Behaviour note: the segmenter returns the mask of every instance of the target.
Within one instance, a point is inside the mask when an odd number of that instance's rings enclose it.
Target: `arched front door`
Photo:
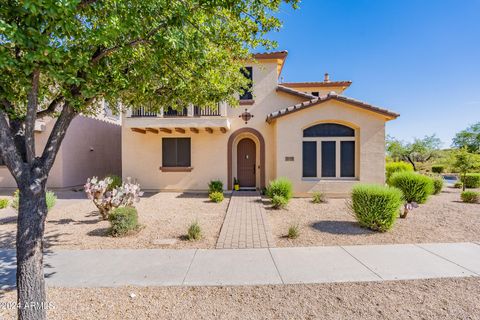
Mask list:
[[[256,187],[256,147],[255,143],[252,139],[248,138],[244,138],[238,142],[237,149],[237,176],[239,181],[240,187]]]

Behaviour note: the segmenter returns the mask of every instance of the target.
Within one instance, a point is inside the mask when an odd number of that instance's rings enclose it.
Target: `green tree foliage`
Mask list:
[[[18,298],[20,303],[41,305],[46,300],[43,277],[42,246],[43,228],[47,211],[45,203],[45,184],[59,148],[71,121],[80,113],[90,115],[99,113],[100,100],[105,99],[116,113],[120,107],[150,107],[150,112],[166,105],[179,109],[190,103],[202,107],[211,106],[221,101],[236,104],[234,95],[247,85],[247,81],[240,71],[245,60],[250,59],[251,50],[260,46],[269,50],[276,44],[266,38],[267,33],[280,29],[281,23],[274,15],[283,3],[297,5],[298,0],[158,0],[154,1],[80,0],[13,0],[1,2],[0,11],[0,155],[17,182],[20,193],[20,200],[17,233],[23,236],[17,240]],[[57,119],[44,150],[37,157],[34,136],[35,120],[47,116],[53,116]],[[19,319],[46,319],[45,309],[19,309]]]
[[[474,153],[480,153],[480,122],[478,122],[459,132],[456,135],[453,139],[452,145],[457,148],[461,148],[466,147],[469,152]]]
[[[435,135],[427,136],[421,139],[415,138],[413,142],[405,142],[394,138],[390,136],[387,136],[386,151],[387,149],[388,156],[397,161],[401,160],[410,162],[414,168],[415,172],[418,169],[415,163],[424,163],[435,157],[438,153],[442,144],[441,140]]]
[[[468,173],[480,168],[480,162],[478,158],[474,155],[468,152],[467,148],[465,147],[458,151],[455,155],[455,161],[453,165],[457,171],[461,174],[461,181],[463,181],[463,192],[466,188],[465,180]]]

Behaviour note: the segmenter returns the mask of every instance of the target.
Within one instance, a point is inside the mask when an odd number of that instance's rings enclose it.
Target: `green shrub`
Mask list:
[[[285,208],[288,203],[288,200],[282,196],[278,195],[274,195],[272,199],[272,202],[273,208],[278,209],[280,209]]]
[[[312,198],[312,202],[317,204],[322,203],[326,203],[327,201],[327,199],[324,193],[320,192],[314,192]]]
[[[47,211],[49,211],[53,208],[56,203],[57,197],[52,191],[46,191],[46,199]],[[12,198],[11,207],[18,211],[19,205],[19,190],[17,189],[14,193]]]
[[[465,185],[466,188],[480,188],[480,173],[470,173],[463,177],[462,176],[462,181]]]
[[[209,195],[210,200],[213,202],[218,203],[223,201],[224,199],[224,197],[223,192],[219,192],[215,191],[216,192],[211,192]]]
[[[198,222],[196,221],[195,221],[190,224],[190,225],[187,232],[187,236],[188,240],[193,241],[201,239],[202,235],[201,228]]]
[[[111,174],[112,175],[108,175],[104,178],[108,178],[112,179],[111,183],[108,186],[108,190],[111,191],[121,186],[122,184],[122,179],[120,176]]]
[[[373,230],[383,232],[387,231],[391,229],[397,218],[401,206],[403,202],[402,197],[402,193],[398,188],[376,185],[359,184],[353,187],[351,198],[352,197],[350,206],[357,220],[361,226]]]
[[[432,165],[431,171],[434,173],[440,174],[444,172],[445,168],[445,166],[443,165]]]
[[[208,183],[209,193],[218,192],[223,192],[223,182],[219,180],[213,180]]]
[[[295,239],[299,237],[300,233],[300,229],[298,224],[294,224],[296,225],[291,225],[288,230],[287,237],[290,239]]]
[[[412,172],[414,171],[413,167],[410,163],[404,162],[391,162],[386,164],[386,180],[387,182],[394,173],[399,172],[407,171]]]
[[[290,180],[286,178],[277,178],[269,183],[268,188],[267,186],[266,192],[267,196],[272,199],[276,196],[280,196],[287,200],[287,202],[291,199],[293,191],[292,192],[293,189],[292,184]]]
[[[9,203],[9,199],[5,198],[1,198],[0,201],[0,209],[2,209],[7,208]]]
[[[435,195],[439,194],[442,190],[443,188],[444,182],[442,177],[436,177],[432,178],[434,189],[433,194]]]
[[[461,198],[463,202],[470,203],[476,203],[480,202],[480,192],[470,191],[465,191],[461,193]]]
[[[433,180],[429,177],[413,172],[396,172],[391,176],[389,181],[389,185],[397,188],[401,190],[404,196],[404,200],[408,203],[415,202],[420,204],[426,202],[428,198],[434,191],[434,185]]]
[[[461,181],[457,181],[456,183],[455,181],[454,188],[461,189],[463,188],[463,183]]]
[[[108,218],[110,222],[111,226],[110,231],[110,235],[115,237],[127,235],[128,233],[137,229],[138,227],[138,215],[137,210],[133,207],[119,207],[111,212]]]

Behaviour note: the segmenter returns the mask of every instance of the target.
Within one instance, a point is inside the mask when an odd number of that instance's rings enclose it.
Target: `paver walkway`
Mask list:
[[[250,285],[374,281],[418,279],[449,277],[480,277],[480,244],[470,242],[466,243],[453,243],[347,246],[275,248],[247,249],[187,249],[183,250],[161,249],[74,250],[59,250],[45,255],[45,272],[47,285],[53,287],[113,287],[130,285],[135,286],[167,286]],[[15,287],[15,250],[0,250],[0,289]]]
[[[263,206],[261,197],[259,192],[253,191],[234,191],[232,195],[216,246],[217,249],[246,248],[266,248],[275,246],[272,233],[267,218],[265,210]]]

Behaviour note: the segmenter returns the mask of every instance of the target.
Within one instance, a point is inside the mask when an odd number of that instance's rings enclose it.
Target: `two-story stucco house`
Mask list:
[[[157,115],[141,109],[127,112],[122,119],[122,176],[136,178],[144,189],[163,190],[205,190],[209,181],[213,179],[223,180],[226,189],[231,190],[236,177],[239,181],[240,187],[261,189],[276,177],[288,177],[293,183],[295,193],[300,196],[318,190],[332,196],[347,194],[355,182],[384,183],[385,145],[385,123],[399,116],[395,113],[345,96],[343,92],[350,86],[351,81],[330,81],[327,74],[323,82],[279,83],[279,78],[287,56],[287,51],[255,54],[251,64],[246,66],[253,83],[251,90],[239,97],[240,107],[234,108],[221,103],[216,110],[201,110],[193,106],[186,107],[183,111],[176,111],[165,108]]]

